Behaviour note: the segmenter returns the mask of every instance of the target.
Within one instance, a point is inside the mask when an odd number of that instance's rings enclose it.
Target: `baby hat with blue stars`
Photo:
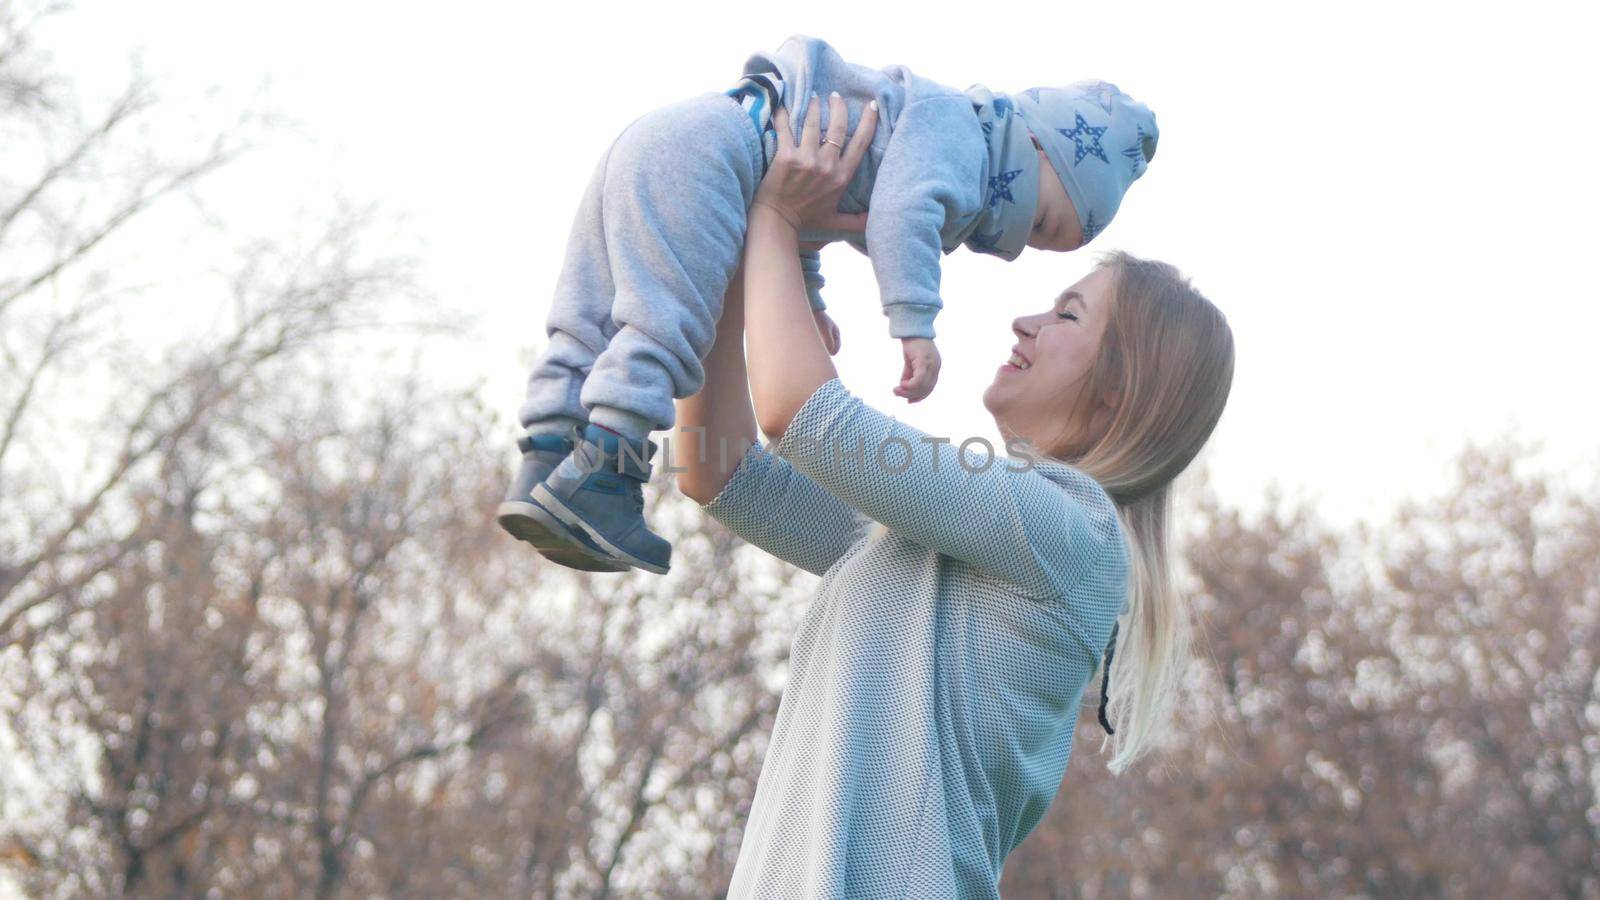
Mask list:
[[[1100,80],[1084,80],[1065,87],[1034,87],[1013,96],[1015,109],[1040,144],[1077,211],[1085,246],[1111,221],[1128,187],[1143,174],[1156,149],[1159,135],[1153,112],[1111,84]]]

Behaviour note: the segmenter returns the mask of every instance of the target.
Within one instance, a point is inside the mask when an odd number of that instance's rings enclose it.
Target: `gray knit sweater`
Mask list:
[[[792,644],[788,677],[729,890],[729,898],[996,898],[1004,859],[1034,827],[1055,797],[1069,758],[1081,701],[1125,601],[1128,562],[1119,519],[1109,496],[1093,479],[1069,466],[1037,458],[1028,472],[1020,459],[941,443],[863,403],[833,378],[813,392],[774,449],[751,446],[720,493],[704,509],[746,540],[822,578]]]

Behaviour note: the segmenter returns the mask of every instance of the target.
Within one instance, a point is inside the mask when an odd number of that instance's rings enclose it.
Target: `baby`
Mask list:
[[[1006,95],[976,84],[962,91],[922,78],[900,64],[877,69],[847,62],[823,40],[796,34],[772,52],[752,55],[735,85],[660,108],[635,119],[610,145],[592,174],[572,226],[546,329],[549,341],[535,364],[520,411],[522,466],[497,515],[501,526],[554,561],[584,571],[669,570],[671,545],[644,525],[642,492],[656,448],[648,434],[674,424],[674,400],[698,392],[725,294],[741,258],[748,208],[778,146],[770,112],[781,102],[788,111],[797,143],[809,102],[837,91],[847,103],[850,134],[868,102],[877,102],[879,121],[869,148],[837,206],[841,213],[869,212],[865,233],[801,230],[803,243],[845,240],[870,257],[891,337],[901,340],[906,374],[895,393],[916,402],[932,391],[938,366],[933,322],[942,305],[939,288],[941,256],[960,246],[1013,261],[1025,247],[1067,252],[1087,244],[1111,221],[1125,192],[1154,156],[1159,133],[1151,111],[1104,81],[1087,81]],[[802,249],[801,268],[820,335],[837,331],[824,310],[818,251]],[[829,107],[821,103],[818,126],[826,132]]]

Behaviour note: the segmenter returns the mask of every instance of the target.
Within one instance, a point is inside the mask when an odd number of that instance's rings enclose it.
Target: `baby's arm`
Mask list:
[[[819,333],[830,355],[837,355],[841,344],[841,337],[837,326],[825,311],[825,305],[820,294],[820,289],[826,282],[820,272],[820,244],[802,243],[799,252],[803,277],[805,282],[808,298]]]
[[[916,402],[928,396],[936,382],[942,359],[932,339],[911,337],[901,339],[904,363],[900,383],[894,388],[893,393],[911,402]]]
[[[942,306],[939,287],[943,241],[941,233],[948,222],[975,213],[982,204],[981,177],[985,146],[969,101],[963,96],[938,96],[912,102],[901,111],[875,177],[866,229],[867,242],[891,336],[902,340],[906,364],[904,376],[895,393],[916,401],[931,391],[938,374],[938,355],[933,346],[933,321]]]
[[[802,273],[806,288],[809,304],[814,312],[822,311],[826,308],[819,291],[827,283],[820,271],[820,248],[802,244],[799,253]]]

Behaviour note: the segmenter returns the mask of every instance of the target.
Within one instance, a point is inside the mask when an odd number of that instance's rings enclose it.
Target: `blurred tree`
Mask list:
[[[1506,437],[1460,453],[1453,487],[1436,500],[1402,502],[1392,523],[1331,535],[1305,504],[1289,509],[1275,493],[1258,521],[1248,522],[1203,489],[1191,520],[1186,564],[1205,635],[1163,764],[1130,778],[1111,779],[1092,753],[1075,754],[1056,805],[1007,865],[1004,889],[1020,896],[1600,896],[1600,534],[1600,488],[1580,485],[1575,473],[1535,474],[1533,449]],[[1091,709],[1079,727],[1095,728]]]
[[[6,723],[48,796],[29,825],[11,830],[22,882],[42,895],[182,896],[216,887],[254,895],[605,896],[669,890],[690,897],[728,875],[778,695],[767,682],[787,648],[790,573],[747,558],[727,532],[676,529],[674,574],[583,576],[550,565],[503,533],[490,515],[507,471],[477,392],[432,393],[408,378],[379,406],[352,412],[341,367],[302,363],[293,381],[222,407],[163,457],[161,470],[138,489],[138,550],[100,571],[72,601],[76,612],[6,675],[14,698]],[[700,521],[686,500],[657,498],[655,509],[669,522]]]
[[[390,323],[412,282],[410,259],[369,254],[373,214],[344,205],[325,227],[249,243],[215,302],[220,330],[170,347],[124,347],[112,312],[140,290],[105,253],[115,239],[145,236],[152,213],[240,158],[275,119],[252,109],[195,154],[146,143],[141,124],[160,105],[142,75],[103,113],[90,115],[35,41],[37,25],[62,5],[0,4],[0,548],[0,875],[35,896],[707,897],[726,891],[779,700],[786,655],[815,578],[749,549],[660,480],[650,488],[652,522],[675,542],[673,574],[582,575],[550,564],[500,531],[491,516],[514,461],[478,386],[435,388],[416,375],[359,366],[338,336]],[[1007,896],[1600,896],[1600,487],[1531,469],[1531,450],[1510,440],[1462,452],[1454,487],[1442,497],[1401,505],[1393,522],[1340,534],[1274,493],[1258,518],[1224,506],[1203,482],[1186,516],[1185,580],[1205,630],[1165,754],[1127,777],[1111,780],[1093,749],[1095,688],[1086,691],[1078,748],[1055,805],[1005,868]],[[114,380],[105,409],[81,410],[96,387],[83,373],[110,358]]]
[[[146,126],[161,106],[149,78],[137,72],[106,111],[90,113],[32,36],[42,20],[65,9],[65,3],[0,5],[0,260],[0,648],[34,641],[71,611],[63,601],[97,573],[138,548],[128,529],[127,486],[160,465],[160,459],[216,407],[260,379],[271,361],[297,354],[361,320],[378,298],[391,298],[409,281],[408,260],[362,253],[362,238],[371,225],[371,212],[344,207],[303,246],[257,240],[246,248],[224,296],[215,298],[221,331],[202,343],[174,343],[160,361],[125,353],[115,315],[126,299],[153,289],[120,274],[123,259],[106,256],[114,240],[133,241],[164,203],[178,196],[194,197],[204,179],[238,160],[275,127],[276,116],[250,106],[200,148],[149,146]],[[71,469],[67,450],[83,450],[84,470]],[[83,408],[104,395],[103,411]],[[109,383],[94,382],[104,365]]]
[[[110,312],[129,289],[100,253],[114,234],[139,238],[148,212],[237,158],[274,117],[250,110],[195,160],[142,143],[141,118],[161,105],[140,75],[111,109],[84,128],[80,100],[33,39],[37,25],[64,4],[0,7],[0,122],[8,164],[0,184],[0,321],[5,321],[0,444],[0,659],[0,871],[37,896],[338,895],[342,894],[602,896],[669,889],[691,897],[728,874],[778,698],[771,681],[787,649],[792,573],[755,559],[684,500],[654,497],[660,518],[677,521],[674,575],[583,577],[551,565],[498,529],[491,514],[511,464],[475,389],[444,391],[354,368],[333,342],[343,330],[385,324],[410,281],[410,260],[363,253],[372,214],[346,208],[304,245],[253,240],[216,307],[231,324],[210,340],[180,342],[119,363],[109,404],[74,441],[70,399],[85,396],[79,367],[114,351],[119,334]],[[85,446],[93,476],[75,487],[65,447]],[[83,225],[84,198],[126,198]],[[375,402],[353,388],[383,382]]]

